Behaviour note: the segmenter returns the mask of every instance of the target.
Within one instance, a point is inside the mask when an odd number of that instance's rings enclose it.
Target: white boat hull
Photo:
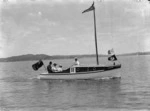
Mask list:
[[[117,70],[102,71],[89,72],[87,73],[88,72],[84,73],[70,73],[72,74],[64,73],[63,74],[57,73],[52,74],[54,73],[49,74],[51,73],[42,73],[37,77],[40,79],[53,79],[51,80],[57,79],[58,81],[58,79],[62,80],[66,80],[79,79],[93,79],[108,78],[119,77],[119,78],[121,77],[120,70],[116,69]]]

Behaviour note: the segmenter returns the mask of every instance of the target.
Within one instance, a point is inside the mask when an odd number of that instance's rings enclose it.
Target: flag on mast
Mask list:
[[[91,7],[87,9],[82,12],[83,13],[91,11],[95,9],[94,5],[94,1]]]
[[[114,49],[113,48],[109,50],[108,49],[108,54],[111,55],[115,54],[114,53]]]
[[[115,54],[113,49],[109,50],[108,49],[108,54],[111,56],[107,58],[109,59],[107,60],[112,61],[116,61],[117,59],[116,55]]]
[[[108,58],[109,61],[117,61],[117,57],[114,55],[116,54],[112,55],[109,57]]]

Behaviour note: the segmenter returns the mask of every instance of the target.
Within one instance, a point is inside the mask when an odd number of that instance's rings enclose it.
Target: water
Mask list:
[[[111,111],[150,111],[150,56],[127,56],[125,57],[119,57],[120,62],[122,63],[122,67],[120,71],[122,78],[120,79],[114,79],[92,80],[38,80],[37,77],[39,73],[44,71],[44,67],[37,71],[32,71],[31,65],[37,61],[16,62],[0,63],[0,111],[67,111]],[[63,68],[66,68],[70,66],[73,60],[70,59],[66,60],[52,60],[55,62],[63,65]],[[81,58],[80,61],[83,64],[95,64],[95,58]],[[106,58],[101,58],[100,61],[103,64],[110,64],[106,62]],[[47,65],[49,61],[43,61]]]

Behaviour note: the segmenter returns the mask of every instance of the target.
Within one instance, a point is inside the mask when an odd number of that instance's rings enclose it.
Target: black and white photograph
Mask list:
[[[150,111],[150,0],[0,0],[0,111]]]

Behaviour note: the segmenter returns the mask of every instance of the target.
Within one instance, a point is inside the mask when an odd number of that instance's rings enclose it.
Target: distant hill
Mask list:
[[[52,57],[44,54],[39,54],[35,55],[31,54],[28,54],[26,55],[14,56],[6,58],[0,58],[0,62],[7,62],[20,61],[27,61],[34,60],[38,60],[42,58],[47,59]]]
[[[0,58],[0,62],[8,62],[21,61],[25,61],[40,60],[40,59],[44,60],[59,59],[66,59],[68,58],[81,57],[79,58],[84,57],[94,57],[95,55],[96,54],[86,55],[57,55],[51,56],[43,54],[39,54],[35,55],[31,54],[27,54],[27,55],[11,56],[13,57],[4,58]],[[103,56],[105,55],[100,55]]]
[[[134,52],[136,53],[131,53],[119,54],[119,56],[126,56],[139,55],[150,55],[150,52]]]
[[[27,55],[12,56],[13,57],[4,58],[0,58],[0,62],[9,62],[22,61],[26,61],[39,60],[41,59],[44,60],[61,59],[64,59],[78,57],[78,58],[87,57],[95,57],[95,54],[86,55],[88,54],[82,55],[57,55],[51,56],[44,54],[39,54],[35,55],[31,54],[25,54]],[[150,52],[137,52],[133,53],[120,54],[117,56],[127,56],[142,55],[150,55]],[[102,57],[107,57],[107,55],[98,55]]]

